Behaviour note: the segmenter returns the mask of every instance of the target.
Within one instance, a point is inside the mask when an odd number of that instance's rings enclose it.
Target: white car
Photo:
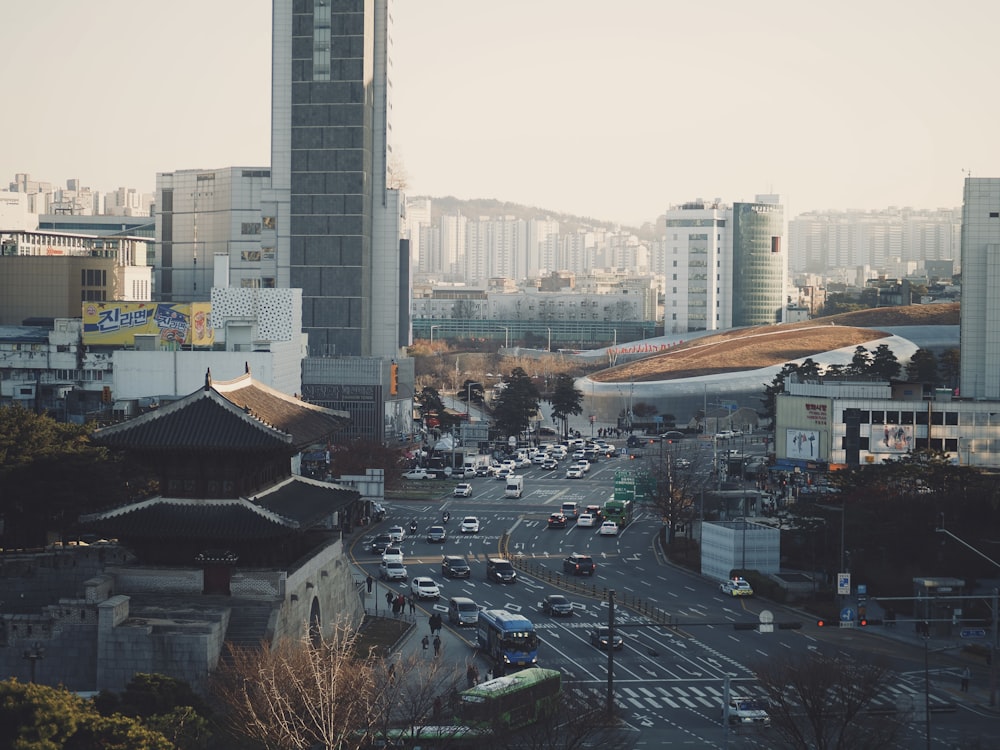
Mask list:
[[[577,526],[584,527],[592,527],[596,525],[596,519],[594,515],[589,513],[583,513],[577,520]]]
[[[720,586],[720,591],[725,594],[735,597],[744,596],[752,596],[754,592],[750,583],[744,579],[740,578],[736,578],[723,582]]]
[[[480,524],[478,518],[471,516],[463,518],[460,527],[460,533],[465,534],[467,533],[476,534],[480,531]]]
[[[426,469],[420,468],[416,468],[408,471],[403,474],[403,478],[409,480],[419,480],[432,478],[432,476]]]
[[[585,473],[589,472],[591,466],[590,462],[584,459],[576,461],[574,465],[578,467]]]
[[[385,552],[382,555],[382,562],[394,562],[403,563],[404,559],[402,551],[399,547],[391,546],[386,548]]]
[[[618,534],[619,528],[616,522],[612,521],[604,521],[600,527],[598,533],[603,536],[615,536]]]
[[[572,455],[573,460],[581,460],[585,458],[585,450],[581,449],[575,451]]]
[[[574,465],[569,468],[566,473],[565,478],[584,478],[584,473],[583,469],[579,467]]]
[[[455,488],[453,492],[453,496],[460,497],[470,497],[472,493],[472,485],[468,483],[459,483]]]
[[[394,543],[402,542],[405,537],[405,531],[402,526],[393,526],[388,529],[388,533],[390,537],[390,541]]]
[[[380,577],[384,580],[389,581],[399,580],[406,581],[408,577],[407,570],[403,564],[399,562],[388,562],[384,561],[380,563],[379,570]]]
[[[411,591],[413,595],[420,599],[436,599],[440,598],[440,588],[430,577],[415,577],[411,582]]]

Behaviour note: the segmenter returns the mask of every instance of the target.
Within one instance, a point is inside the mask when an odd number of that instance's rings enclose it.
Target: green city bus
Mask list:
[[[514,729],[532,724],[556,709],[561,689],[561,673],[555,670],[532,667],[511,674],[489,680],[460,693],[457,709],[457,719],[462,723],[474,727]]]
[[[610,499],[605,502],[602,512],[604,520],[614,521],[621,529],[631,522],[633,514],[633,500],[620,500]]]

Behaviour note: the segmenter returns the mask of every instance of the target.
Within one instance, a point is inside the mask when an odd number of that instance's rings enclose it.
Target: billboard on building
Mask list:
[[[189,345],[198,347],[211,346],[214,342],[214,331],[210,323],[211,304],[207,302],[178,303],[128,302],[83,302],[83,345],[107,345],[132,346],[136,335],[157,335],[160,345]]]
[[[793,429],[786,429],[786,457],[792,459],[815,460],[820,457],[820,432],[815,430]]]
[[[914,447],[913,425],[904,425],[888,423],[880,426],[876,424],[871,425],[871,433],[869,447],[870,453],[906,453]]]

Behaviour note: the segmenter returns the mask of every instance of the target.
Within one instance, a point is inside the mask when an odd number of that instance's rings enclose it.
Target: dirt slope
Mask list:
[[[883,308],[859,311],[795,324],[766,326],[728,331],[684,343],[668,352],[595,373],[589,376],[597,382],[646,381],[691,377],[761,368],[848,346],[855,347],[887,335],[876,329],[858,326],[958,325],[960,308],[957,304],[919,305],[902,308]]]

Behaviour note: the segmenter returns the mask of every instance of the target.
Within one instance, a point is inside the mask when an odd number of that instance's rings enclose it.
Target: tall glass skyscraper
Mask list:
[[[775,202],[757,202],[753,203],[733,203],[732,234],[732,327],[775,324],[781,322],[785,299],[785,282],[787,267],[786,253],[783,248],[784,232],[783,207]]]
[[[394,358],[408,342],[409,263],[400,241],[402,204],[398,192],[388,188],[389,121],[389,0],[273,0],[272,199],[275,204],[279,285],[303,289],[303,331],[308,334],[309,357],[361,356]]]

